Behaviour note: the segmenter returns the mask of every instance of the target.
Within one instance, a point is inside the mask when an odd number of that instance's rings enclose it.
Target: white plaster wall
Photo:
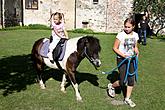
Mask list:
[[[59,11],[57,12],[61,12],[64,13],[66,22],[66,28],[69,29],[73,29],[74,27],[74,16],[75,18],[74,9],[74,0],[39,0],[38,7],[39,5],[38,10],[26,9],[25,8],[25,0],[24,3],[24,25],[35,24],[43,24],[49,26],[50,24],[50,22],[48,21],[50,17],[51,13],[52,11],[53,13]]]
[[[38,6],[38,10],[32,9],[25,9],[25,1],[24,4],[24,13],[23,11],[24,15],[24,25],[35,24],[42,24],[47,25],[49,24],[48,20],[50,15],[50,2],[46,1],[48,0],[43,0],[41,1],[39,0]]]

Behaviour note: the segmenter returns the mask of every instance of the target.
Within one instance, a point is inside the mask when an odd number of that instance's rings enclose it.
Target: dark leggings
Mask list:
[[[120,86],[124,86],[125,85],[124,81],[126,73],[128,61],[127,60],[118,68],[120,75],[119,76],[119,80]],[[134,86],[135,79],[135,75],[131,76],[128,75],[128,77],[126,83],[128,86]],[[134,60],[136,59],[132,59],[130,65],[129,71],[130,73],[134,72],[133,60]],[[117,65],[121,64],[119,63],[121,62],[123,62],[121,61],[125,59],[123,58],[117,58]]]

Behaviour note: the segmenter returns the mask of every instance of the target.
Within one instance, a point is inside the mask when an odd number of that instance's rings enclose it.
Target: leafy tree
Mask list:
[[[155,31],[156,37],[157,35],[161,30],[165,28],[165,0],[134,0],[134,8],[133,10],[135,13],[148,12],[150,19],[151,28]]]

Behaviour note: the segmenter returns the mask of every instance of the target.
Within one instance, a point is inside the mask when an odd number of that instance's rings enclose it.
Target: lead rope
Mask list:
[[[116,70],[127,60],[128,60],[126,74],[124,79],[124,83],[126,83],[128,76],[132,76],[131,77],[135,75],[135,79],[137,82],[138,76],[138,57],[135,55],[128,57],[123,60],[121,60],[123,61],[119,63],[116,68],[115,68],[108,72],[106,72],[99,70],[97,70],[103,74],[112,74],[112,72]],[[133,60],[134,70],[134,72],[130,73],[129,71],[131,59],[132,59],[135,58],[135,60]]]

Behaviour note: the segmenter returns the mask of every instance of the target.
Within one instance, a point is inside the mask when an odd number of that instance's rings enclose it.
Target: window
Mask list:
[[[97,0],[93,0],[93,4],[98,4],[99,1]]]
[[[38,9],[38,0],[25,0],[25,8],[28,9]]]

